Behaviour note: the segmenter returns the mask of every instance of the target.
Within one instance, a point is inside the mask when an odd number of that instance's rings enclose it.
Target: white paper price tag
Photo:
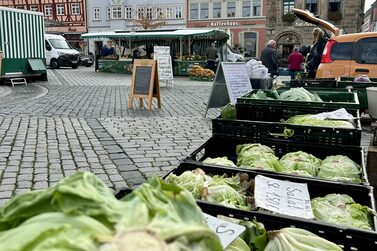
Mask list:
[[[203,213],[208,225],[210,229],[214,231],[218,236],[224,249],[228,247],[239,235],[243,233],[246,229],[245,227],[240,225],[231,223],[217,218],[205,213]]]
[[[309,193],[308,191],[307,184],[297,183],[287,181],[283,181],[270,178],[260,175],[255,176],[255,200],[256,206],[262,208],[275,212],[291,216],[294,216],[309,219],[313,219],[314,217],[311,206]]]
[[[331,112],[318,113],[320,114],[312,115],[311,117],[318,119],[324,120],[325,119],[353,119],[353,116],[347,112],[344,108],[339,109]]]

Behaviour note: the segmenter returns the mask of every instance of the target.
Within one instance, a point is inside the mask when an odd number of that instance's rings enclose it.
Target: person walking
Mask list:
[[[314,44],[311,48],[307,58],[306,68],[308,72],[308,79],[315,78],[317,69],[321,61],[323,51],[327,42],[328,41],[324,38],[322,30],[316,27],[313,31]]]
[[[288,56],[288,60],[287,60],[289,65],[288,69],[290,74],[291,79],[295,79],[296,75],[297,72],[302,70],[301,63],[305,62],[305,58],[303,56],[299,51],[298,48],[294,48],[293,52]]]
[[[276,43],[274,40],[270,40],[267,44],[267,47],[262,50],[261,55],[261,60],[263,64],[267,69],[268,67],[268,71],[270,74],[271,78],[275,78],[273,77],[279,74],[278,73],[279,62],[276,50]]]
[[[210,47],[208,47],[206,51],[207,63],[207,68],[213,71],[214,72],[216,72],[216,60],[218,56],[218,51],[216,47],[214,42],[212,42]]]

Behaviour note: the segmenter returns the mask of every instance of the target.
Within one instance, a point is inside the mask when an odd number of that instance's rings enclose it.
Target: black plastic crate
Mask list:
[[[311,198],[322,197],[332,193],[347,194],[353,198],[356,202],[369,207],[375,210],[375,204],[373,194],[373,187],[367,185],[363,185],[350,183],[345,183],[327,180],[313,179],[301,176],[284,175],[284,174],[269,172],[262,172],[258,170],[243,169],[228,167],[209,165],[203,165],[197,162],[184,161],[179,164],[179,166],[166,174],[163,178],[165,178],[171,173],[179,175],[188,170],[195,170],[196,168],[200,168],[206,173],[214,175],[221,175],[234,176],[238,173],[247,173],[252,180],[257,175],[262,175],[271,178],[300,183],[307,183],[309,192]]]
[[[245,120],[228,120],[217,118],[212,120],[212,131],[213,135],[220,135],[237,137],[250,139],[265,140],[282,140],[288,142],[295,143],[333,145],[353,145],[360,146],[361,138],[361,128],[360,119],[355,119],[356,128],[352,129],[344,128],[336,128],[313,126],[295,125],[276,122],[253,121]],[[284,134],[284,130],[289,129],[294,131],[293,135],[289,137]]]
[[[310,86],[325,87],[329,87],[331,88],[336,87],[337,80],[336,82],[335,78],[329,78],[327,79],[313,79],[295,80],[291,80],[289,84],[291,88],[292,87],[305,87]]]
[[[310,92],[319,94],[318,95],[322,98],[323,102],[308,101],[292,101],[272,99],[254,99],[250,96],[256,92],[255,90],[241,97],[237,98],[236,108],[237,112],[237,118],[244,120],[267,121],[279,121],[282,119],[286,120],[290,117],[297,115],[310,114],[314,114],[333,111],[342,108],[344,108],[355,117],[358,117],[359,103],[358,97],[356,93],[341,91],[327,91],[323,89],[314,90],[309,89]],[[268,97],[272,97],[274,96],[271,91],[265,91]],[[278,90],[279,93],[289,90],[284,88]]]
[[[257,221],[263,223],[267,231],[276,230],[287,227],[295,227],[307,230],[339,245],[346,251],[354,251],[356,250],[361,251],[365,250],[366,251],[377,250],[377,232],[366,231],[348,227],[310,220],[309,220],[265,212],[251,211],[247,211],[224,207],[220,205],[201,201],[197,201],[197,203],[204,213],[206,213],[216,217],[220,215],[242,220],[251,220],[255,218]],[[132,189],[127,188],[123,188],[115,192],[115,198],[120,199],[132,192]]]
[[[362,170],[361,178],[364,185],[369,185],[366,168],[364,152],[362,147],[352,146],[321,146],[310,144],[305,144],[291,143],[279,141],[270,141],[252,140],[248,139],[223,136],[213,136],[191,154],[185,161],[192,161],[196,162],[196,165],[205,166],[212,166],[216,167],[217,165],[202,163],[202,161],[208,157],[212,158],[225,156],[236,164],[237,162],[237,158],[236,149],[237,145],[251,143],[259,143],[267,146],[273,149],[276,155],[279,159],[286,154],[291,152],[302,151],[313,155],[318,158],[322,159],[332,155],[345,155],[361,166]],[[327,179],[323,179],[312,177],[305,177],[305,179],[315,180],[330,181]],[[265,173],[277,173],[272,171],[258,170],[258,172]],[[286,177],[292,176],[297,177],[292,175],[278,173]],[[238,170],[246,170],[243,168],[235,168]]]
[[[257,212],[248,212],[231,208],[226,208],[220,205],[198,202],[198,205],[201,207],[202,211],[215,217],[220,215],[243,220],[251,220],[255,218],[257,221],[263,223],[267,231],[276,230],[287,227],[291,227],[302,228],[339,245],[346,251],[366,251],[377,250],[377,232],[365,231],[331,224],[314,222],[309,220],[301,219],[274,214],[261,213]]]
[[[360,83],[349,81],[339,81],[337,84],[337,88],[349,89],[358,94],[358,96],[360,104],[360,109],[363,110],[368,109],[368,103],[366,87],[377,87],[377,82],[364,83]]]
[[[191,162],[181,162],[179,166],[166,174],[163,178],[164,179],[171,173],[179,175],[186,171],[194,170],[197,168],[201,168],[206,174],[215,175],[225,175],[229,177],[235,176],[238,172],[247,173],[250,179],[254,179],[256,175],[263,175],[267,177],[282,180],[286,180],[291,182],[306,183],[308,187],[310,198],[323,197],[331,193],[346,194],[352,197],[356,203],[369,207],[375,210],[375,204],[373,194],[373,187],[369,186],[329,181],[324,181],[309,179],[298,176],[288,176],[275,173],[264,173],[262,174],[258,171],[233,168],[214,166],[197,165],[197,163]],[[215,203],[209,203],[198,199],[198,203],[213,205]],[[261,211],[257,211],[262,214],[264,213],[268,215],[276,213]],[[323,221],[314,220],[309,220],[322,225]],[[373,229],[376,225],[376,220],[373,216]],[[224,213],[230,208],[224,206]],[[300,220],[302,218],[288,216]],[[332,225],[336,224],[329,224]]]

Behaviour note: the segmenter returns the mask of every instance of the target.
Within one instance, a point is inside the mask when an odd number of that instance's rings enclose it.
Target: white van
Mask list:
[[[45,34],[46,61],[46,65],[50,66],[51,68],[56,69],[62,66],[66,66],[71,67],[75,70],[80,64],[80,55],[78,51],[72,48],[63,36],[52,34]]]

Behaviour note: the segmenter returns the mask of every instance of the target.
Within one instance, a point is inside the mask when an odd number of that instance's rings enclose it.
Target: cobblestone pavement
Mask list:
[[[176,165],[179,161],[207,140],[210,136],[210,118],[218,115],[218,109],[211,109],[207,117],[203,117],[212,83],[191,81],[186,77],[176,78],[173,87],[160,83],[162,108],[158,109],[154,101],[152,111],[136,108],[129,110],[128,105],[131,76],[120,74],[96,73],[93,68],[81,68],[74,70],[70,69],[48,70],[48,82],[35,82],[28,85],[0,86],[0,205],[17,194],[31,190],[49,187],[64,177],[78,170],[87,170],[93,172],[114,190],[124,187],[130,187],[140,184],[153,174],[161,175]],[[133,107],[139,107],[136,101]]]
[[[128,105],[131,76],[122,74],[96,73],[93,68],[81,67],[75,70],[70,69],[48,70],[48,82],[35,82],[25,86],[0,86],[0,205],[19,193],[36,189],[47,188],[66,176],[80,170],[87,170],[93,172],[114,190],[124,187],[132,187],[141,183],[151,176],[164,174],[208,139],[211,134],[211,119],[219,113],[219,109],[210,109],[207,118],[203,117],[213,82],[201,82],[191,81],[186,77],[175,78],[173,87],[161,84],[161,95],[162,109],[157,109],[155,101],[151,110],[139,109],[136,100],[132,111],[128,109]],[[363,135],[363,145],[367,145],[371,134],[367,130]]]

